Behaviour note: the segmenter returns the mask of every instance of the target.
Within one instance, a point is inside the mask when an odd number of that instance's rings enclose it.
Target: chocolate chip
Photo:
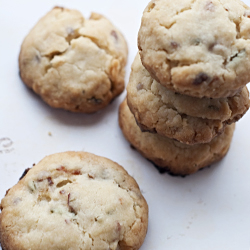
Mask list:
[[[210,77],[205,73],[199,73],[196,77],[193,82],[194,85],[199,85],[203,83],[204,82],[205,82],[209,81]]]
[[[19,179],[19,180],[23,179],[26,174],[27,174],[30,169],[31,168],[27,168],[27,170],[26,168],[22,175]]]

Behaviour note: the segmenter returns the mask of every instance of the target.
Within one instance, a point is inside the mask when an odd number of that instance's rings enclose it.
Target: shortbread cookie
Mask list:
[[[214,138],[211,142],[203,144],[189,145],[183,144],[175,140],[160,136],[161,135],[145,132],[141,132],[140,128],[136,124],[135,120],[126,103],[126,100],[120,105],[119,116],[119,123],[125,137],[141,154],[162,169],[172,173],[170,174],[185,176],[194,173],[200,169],[222,159],[226,154],[229,148],[235,125],[233,124],[227,126],[222,134]]]
[[[199,117],[195,117],[181,113],[172,105],[168,103],[166,104],[161,95],[157,91],[154,83],[152,87],[145,91],[143,87],[145,77],[141,79],[140,84],[135,87],[139,89],[136,101],[135,98],[130,98],[130,88],[128,88],[128,105],[142,131],[146,131],[159,134],[179,141],[183,143],[189,144],[206,143],[211,141],[217,135],[222,132],[227,122],[216,119],[204,119]],[[132,66],[132,72],[130,77],[130,81],[134,82],[134,76],[140,60],[137,58]],[[145,96],[139,94],[140,91],[145,92]],[[188,110],[188,106],[186,110]]]
[[[67,152],[56,154],[46,157],[29,171],[14,187],[9,190],[1,202],[0,227],[0,239],[3,249],[8,250],[48,249],[108,250],[126,249],[137,250],[142,244],[147,231],[148,213],[148,208],[136,182],[121,166],[105,158],[82,152]]]
[[[216,119],[229,123],[235,122],[243,116],[249,108],[249,93],[247,87],[245,87],[233,97],[213,99],[209,98],[198,98],[180,94],[166,88],[160,84],[150,76],[149,72],[143,67],[138,54],[137,55],[132,66],[130,78],[127,88],[128,97],[127,98],[129,103],[133,106],[138,107],[138,112],[149,111],[143,107],[150,102],[150,106],[154,106],[153,110],[157,111],[164,108],[176,110],[180,114],[207,119]],[[151,115],[155,117],[155,114]],[[159,118],[163,120],[163,117]]]
[[[235,95],[240,89],[250,81],[250,8],[242,2],[238,0],[199,0],[195,1],[191,0],[151,0],[143,14],[141,26],[138,37],[138,45],[143,65],[158,82],[171,89],[183,94],[200,97],[210,97],[215,98],[231,96]]]
[[[124,83],[125,67],[127,59],[127,45],[125,40],[121,33],[106,18],[99,14],[93,13],[89,19],[85,19],[79,11],[56,7],[41,19],[30,32],[23,42],[19,58],[19,65],[21,78],[26,85],[34,90],[47,103],[51,106],[57,108],[63,108],[75,112],[82,112],[89,113],[97,111],[105,107],[114,98],[124,90]]]

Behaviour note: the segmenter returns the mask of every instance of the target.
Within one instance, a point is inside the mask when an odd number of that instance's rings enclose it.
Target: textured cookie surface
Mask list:
[[[22,45],[19,57],[19,62],[20,74],[23,82],[41,96],[46,103],[53,107],[66,109],[75,112],[82,112],[89,113],[97,111],[105,107],[109,102],[123,91],[124,87],[124,78],[125,72],[124,68],[127,60],[127,45],[125,40],[121,33],[104,17],[94,12],[89,19],[85,19],[79,11],[60,8],[56,7],[41,19],[30,32],[25,39]]]
[[[242,2],[238,0],[178,0],[174,1],[168,0],[152,0],[148,5],[143,14],[141,27],[138,36],[138,45],[140,52],[142,63],[156,80],[165,86],[178,92],[192,96],[203,97],[211,97],[216,98],[221,97],[232,96],[242,87],[250,81],[250,8]]]
[[[161,90],[157,89],[160,84],[150,78],[148,73],[144,70],[145,75],[147,74],[148,77],[139,76],[139,79],[137,73],[140,67],[140,61],[137,56],[132,66],[132,72],[130,76],[130,82],[128,86],[128,105],[142,131],[148,131],[172,138],[184,143],[189,144],[206,143],[211,141],[217,135],[222,132],[227,123],[240,118],[236,115],[232,120],[224,121],[217,119],[210,119],[191,116],[180,112],[184,111],[189,114],[193,112],[191,103],[184,108],[184,100],[188,100],[188,97],[183,97],[176,95],[172,92],[173,96],[173,103],[167,101],[168,94],[165,92],[166,88],[162,87]],[[200,105],[201,111],[199,111],[200,117],[204,109]],[[207,102],[216,103],[216,100],[207,100]],[[133,81],[137,81],[140,79],[140,83],[136,85]],[[197,98],[195,100],[199,103],[203,102]],[[134,86],[133,90],[129,89],[132,85]],[[196,114],[195,109],[192,114]],[[176,107],[172,104],[175,104],[179,107]]]
[[[139,249],[146,235],[148,210],[147,204],[141,193],[135,180],[119,165],[105,158],[82,152],[65,152],[46,157],[28,172],[24,178],[11,188],[1,202],[0,227],[0,238],[3,249],[25,250],[32,249],[93,249],[99,250],[116,249]]]
[[[130,104],[136,107],[143,107],[146,103],[150,102],[152,106],[155,105],[154,110],[167,109],[167,108],[176,110],[178,113],[206,119],[215,119],[231,123],[232,121],[236,121],[245,114],[249,107],[249,95],[247,87],[244,87],[239,93],[232,97],[212,99],[210,98],[198,98],[180,94],[166,88],[160,84],[150,76],[149,72],[145,69],[141,63],[139,56],[137,55],[132,66],[131,76],[127,88],[128,96],[127,98]]]
[[[218,161],[224,157],[228,150],[231,142],[235,125],[233,124],[227,126],[222,134],[214,138],[211,142],[202,144],[190,145],[183,144],[175,140],[160,136],[161,135],[145,132],[141,132],[140,128],[137,125],[134,118],[127,105],[126,100],[120,105],[119,116],[119,123],[124,135],[127,139],[143,156],[151,161],[159,167],[171,173],[171,174],[185,176],[194,173],[200,169],[213,163]]]

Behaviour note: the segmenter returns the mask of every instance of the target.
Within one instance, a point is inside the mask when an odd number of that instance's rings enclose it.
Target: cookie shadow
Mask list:
[[[101,122],[112,114],[117,113],[118,116],[118,109],[120,101],[121,95],[116,98],[109,103],[106,107],[101,110],[94,113],[89,114],[81,113],[76,113],[68,111],[63,109],[50,107],[48,104],[43,101],[41,97],[34,92],[29,88],[25,86],[24,86],[26,90],[25,90],[28,97],[32,99],[36,104],[43,114],[50,120],[57,120],[58,122],[63,124],[67,126],[86,126],[84,127],[92,126]]]

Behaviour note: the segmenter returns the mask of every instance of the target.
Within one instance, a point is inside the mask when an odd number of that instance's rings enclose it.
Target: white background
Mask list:
[[[22,83],[18,74],[18,56],[22,40],[37,21],[41,17],[56,5],[77,9],[83,13],[85,17],[89,16],[91,11],[102,13],[112,21],[123,33],[128,41],[129,49],[129,58],[127,68],[126,83],[129,76],[131,63],[137,51],[137,33],[139,29],[141,15],[148,1],[144,0],[87,0],[58,1],[54,0],[0,0],[0,138],[0,199],[4,197],[5,191],[16,183],[24,170],[40,160],[46,155],[69,150],[83,150],[112,159],[122,165],[138,182],[149,205],[149,224],[147,236],[141,250],[184,250],[249,250],[250,246],[250,131],[250,111],[238,122],[229,153],[220,163],[214,165],[186,178],[172,177],[167,174],[162,175],[145,159],[137,152],[131,149],[129,144],[124,138],[118,126],[118,108],[125,96],[125,92],[103,111],[92,115],[76,114],[61,110],[53,109],[48,106],[35,94]]]

